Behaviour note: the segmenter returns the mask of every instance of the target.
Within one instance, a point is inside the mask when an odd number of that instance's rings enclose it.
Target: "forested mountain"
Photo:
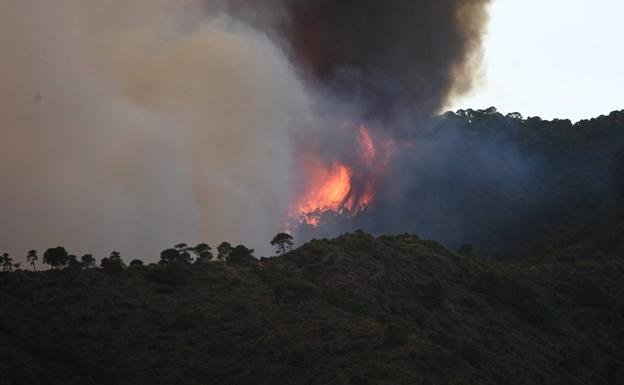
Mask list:
[[[515,258],[602,254],[621,255],[624,251],[624,135],[624,111],[615,111],[608,115],[572,124],[569,120],[544,120],[535,117],[526,119],[517,113],[503,115],[492,108],[485,110],[463,110],[447,113],[422,127],[412,128],[399,136],[395,158],[384,172],[377,186],[374,204],[355,218],[345,218],[328,215],[322,219],[320,228],[304,228],[305,237],[329,237],[344,228],[359,228],[377,235],[407,232],[438,240],[455,249],[465,243],[474,244],[481,255]]]
[[[601,254],[624,255],[624,111],[615,111],[608,115],[572,124],[569,120],[543,120],[536,117],[523,119],[517,114],[502,115],[491,109],[483,111],[460,111],[456,114],[447,114],[442,118],[444,129],[451,125],[475,135],[483,143],[500,143],[513,144],[518,157],[528,169],[527,178],[509,189],[509,194],[502,197],[509,203],[503,206],[501,212],[490,202],[497,202],[501,197],[488,196],[488,192],[497,193],[496,188],[489,192],[486,185],[482,190],[484,202],[489,202],[489,216],[487,206],[479,214],[484,222],[494,217],[493,222],[509,239],[492,239],[493,249],[517,256],[536,256],[545,257],[551,254],[563,256],[577,256]],[[487,236],[483,247],[488,248]]]
[[[624,384],[624,205],[624,111],[573,124],[566,120],[549,121],[512,114],[504,116],[491,109],[444,114],[418,133],[406,133],[402,141],[417,143],[414,151],[404,151],[402,166],[387,171],[377,204],[355,218],[324,217],[317,238],[292,251],[292,236],[280,232],[272,241],[280,256],[258,260],[246,246],[223,243],[213,253],[207,243],[191,246],[182,243],[162,252],[160,262],[147,264],[114,251],[98,265],[92,254],[77,258],[62,247],[49,248],[40,258],[35,249],[28,252],[28,266],[15,267],[9,254],[0,255],[0,369],[0,385],[216,384]],[[346,220],[377,235],[356,231],[328,241],[322,232],[344,227]],[[43,261],[53,269],[33,272]],[[403,235],[379,236],[380,229]],[[431,236],[444,242],[422,240]]]
[[[619,258],[532,263],[504,263],[457,255],[435,242],[408,235],[377,238],[358,232],[332,240],[314,241],[280,257],[259,261],[252,258],[193,265],[183,262],[127,268],[123,270],[99,269],[1,273],[0,280],[0,379],[7,384],[453,384],[620,384],[624,379],[621,363],[624,359],[624,287],[621,280],[624,265]]]

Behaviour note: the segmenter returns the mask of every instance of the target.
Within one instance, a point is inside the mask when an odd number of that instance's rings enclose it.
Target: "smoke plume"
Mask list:
[[[421,0],[417,1],[397,0],[382,1],[374,0],[241,0],[227,2],[228,11],[289,43],[290,52],[305,74],[350,102],[357,104],[373,117],[382,116],[387,119],[396,113],[409,113],[419,118],[428,118],[439,112],[452,97],[468,91],[475,81],[481,58],[481,40],[487,20],[487,6],[490,0]]]
[[[306,143],[323,144],[347,110],[384,120],[397,111],[412,111],[420,118],[437,113],[450,97],[469,88],[478,58],[487,0],[372,1],[224,0],[137,0],[33,2],[10,0],[0,3],[0,48],[4,60],[0,70],[0,173],[3,182],[0,191],[0,247],[18,258],[29,249],[64,245],[73,253],[94,252],[100,257],[116,248],[128,257],[150,257],[175,242],[217,241],[243,242],[260,249],[284,224],[290,207],[304,178],[298,165],[298,153]]]

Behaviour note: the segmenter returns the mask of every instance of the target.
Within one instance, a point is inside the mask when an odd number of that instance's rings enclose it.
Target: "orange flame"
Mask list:
[[[310,187],[297,206],[297,216],[304,222],[313,225],[318,225],[322,213],[329,211],[341,212],[347,203],[351,189],[351,184],[352,172],[348,167],[340,163],[334,163],[328,168],[315,162],[308,165],[311,179],[310,183]]]
[[[369,206],[373,201],[375,193],[374,189],[377,178],[387,162],[383,159],[388,156],[388,146],[382,146],[382,154],[379,158],[374,140],[365,126],[360,126],[355,137],[355,143],[360,161],[353,165],[348,165],[343,162],[335,160],[328,164],[313,156],[304,158],[304,172],[308,179],[308,187],[296,204],[291,217],[300,223],[316,226],[320,225],[321,216],[327,212],[333,212],[350,217],[354,216]],[[348,124],[344,128],[353,127]]]

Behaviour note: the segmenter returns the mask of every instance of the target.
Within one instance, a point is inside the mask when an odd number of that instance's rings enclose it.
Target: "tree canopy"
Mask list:
[[[67,266],[70,260],[69,254],[65,248],[60,246],[54,248],[50,248],[45,251],[43,258],[43,262],[51,266],[51,268],[55,270],[59,270]]]
[[[270,244],[277,247],[277,253],[282,255],[291,250],[294,245],[293,238],[290,234],[285,233],[281,232],[276,235],[272,240]]]

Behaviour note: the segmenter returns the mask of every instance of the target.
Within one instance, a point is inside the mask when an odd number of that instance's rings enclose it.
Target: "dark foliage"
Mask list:
[[[217,258],[222,261],[226,260],[229,256],[232,250],[232,245],[228,242],[222,242],[217,248],[218,253]]]
[[[38,259],[37,251],[33,249],[29,251],[26,257],[26,261],[32,266],[33,271],[36,271],[36,262]]]
[[[86,254],[81,257],[82,264],[84,269],[94,268],[96,265],[96,261],[92,254]]]
[[[205,264],[211,261],[213,258],[212,248],[206,243],[200,243],[191,249],[193,253],[194,253],[196,257],[195,264]]]
[[[1,271],[5,272],[9,272],[13,271],[14,263],[13,265],[13,260],[8,253],[3,253],[0,257],[0,267]]]
[[[286,254],[287,251],[291,250],[294,245],[293,238],[290,234],[284,233],[278,233],[272,240],[270,243],[271,245],[277,247],[277,254]]]
[[[69,264],[70,260],[69,254],[64,247],[59,246],[54,248],[50,248],[45,251],[43,259],[43,262],[51,266],[51,268],[57,270],[61,269],[65,267]]]
[[[100,265],[102,269],[108,272],[120,272],[124,270],[125,266],[123,261],[119,252],[113,251],[110,256],[110,257],[102,259]]]
[[[138,259],[135,259],[130,262],[129,267],[134,268],[140,268],[144,267],[144,265],[143,261]]]
[[[0,382],[11,385],[60,384],[209,384],[482,384],[620,384],[624,376],[620,363],[624,361],[624,264],[620,258],[607,256],[535,262],[499,262],[457,255],[435,242],[408,235],[375,238],[359,231],[333,240],[313,241],[281,257],[256,261],[244,245],[229,249],[227,261],[192,265],[180,262],[117,270],[115,275],[103,269],[0,273]]]
[[[329,213],[321,218],[321,227],[301,227],[298,238],[306,239],[330,237],[347,229],[362,228],[373,234],[401,233],[406,231],[441,241],[455,249],[466,243],[474,245],[477,254],[501,258],[524,258],[528,257],[561,259],[588,258],[603,255],[617,256],[624,254],[624,136],[624,110],[573,124],[568,120],[543,120],[536,117],[524,118],[518,113],[503,115],[494,108],[483,110],[463,110],[448,113],[406,133],[400,140],[410,146],[393,151],[393,159],[380,177],[374,203],[354,218]]]

